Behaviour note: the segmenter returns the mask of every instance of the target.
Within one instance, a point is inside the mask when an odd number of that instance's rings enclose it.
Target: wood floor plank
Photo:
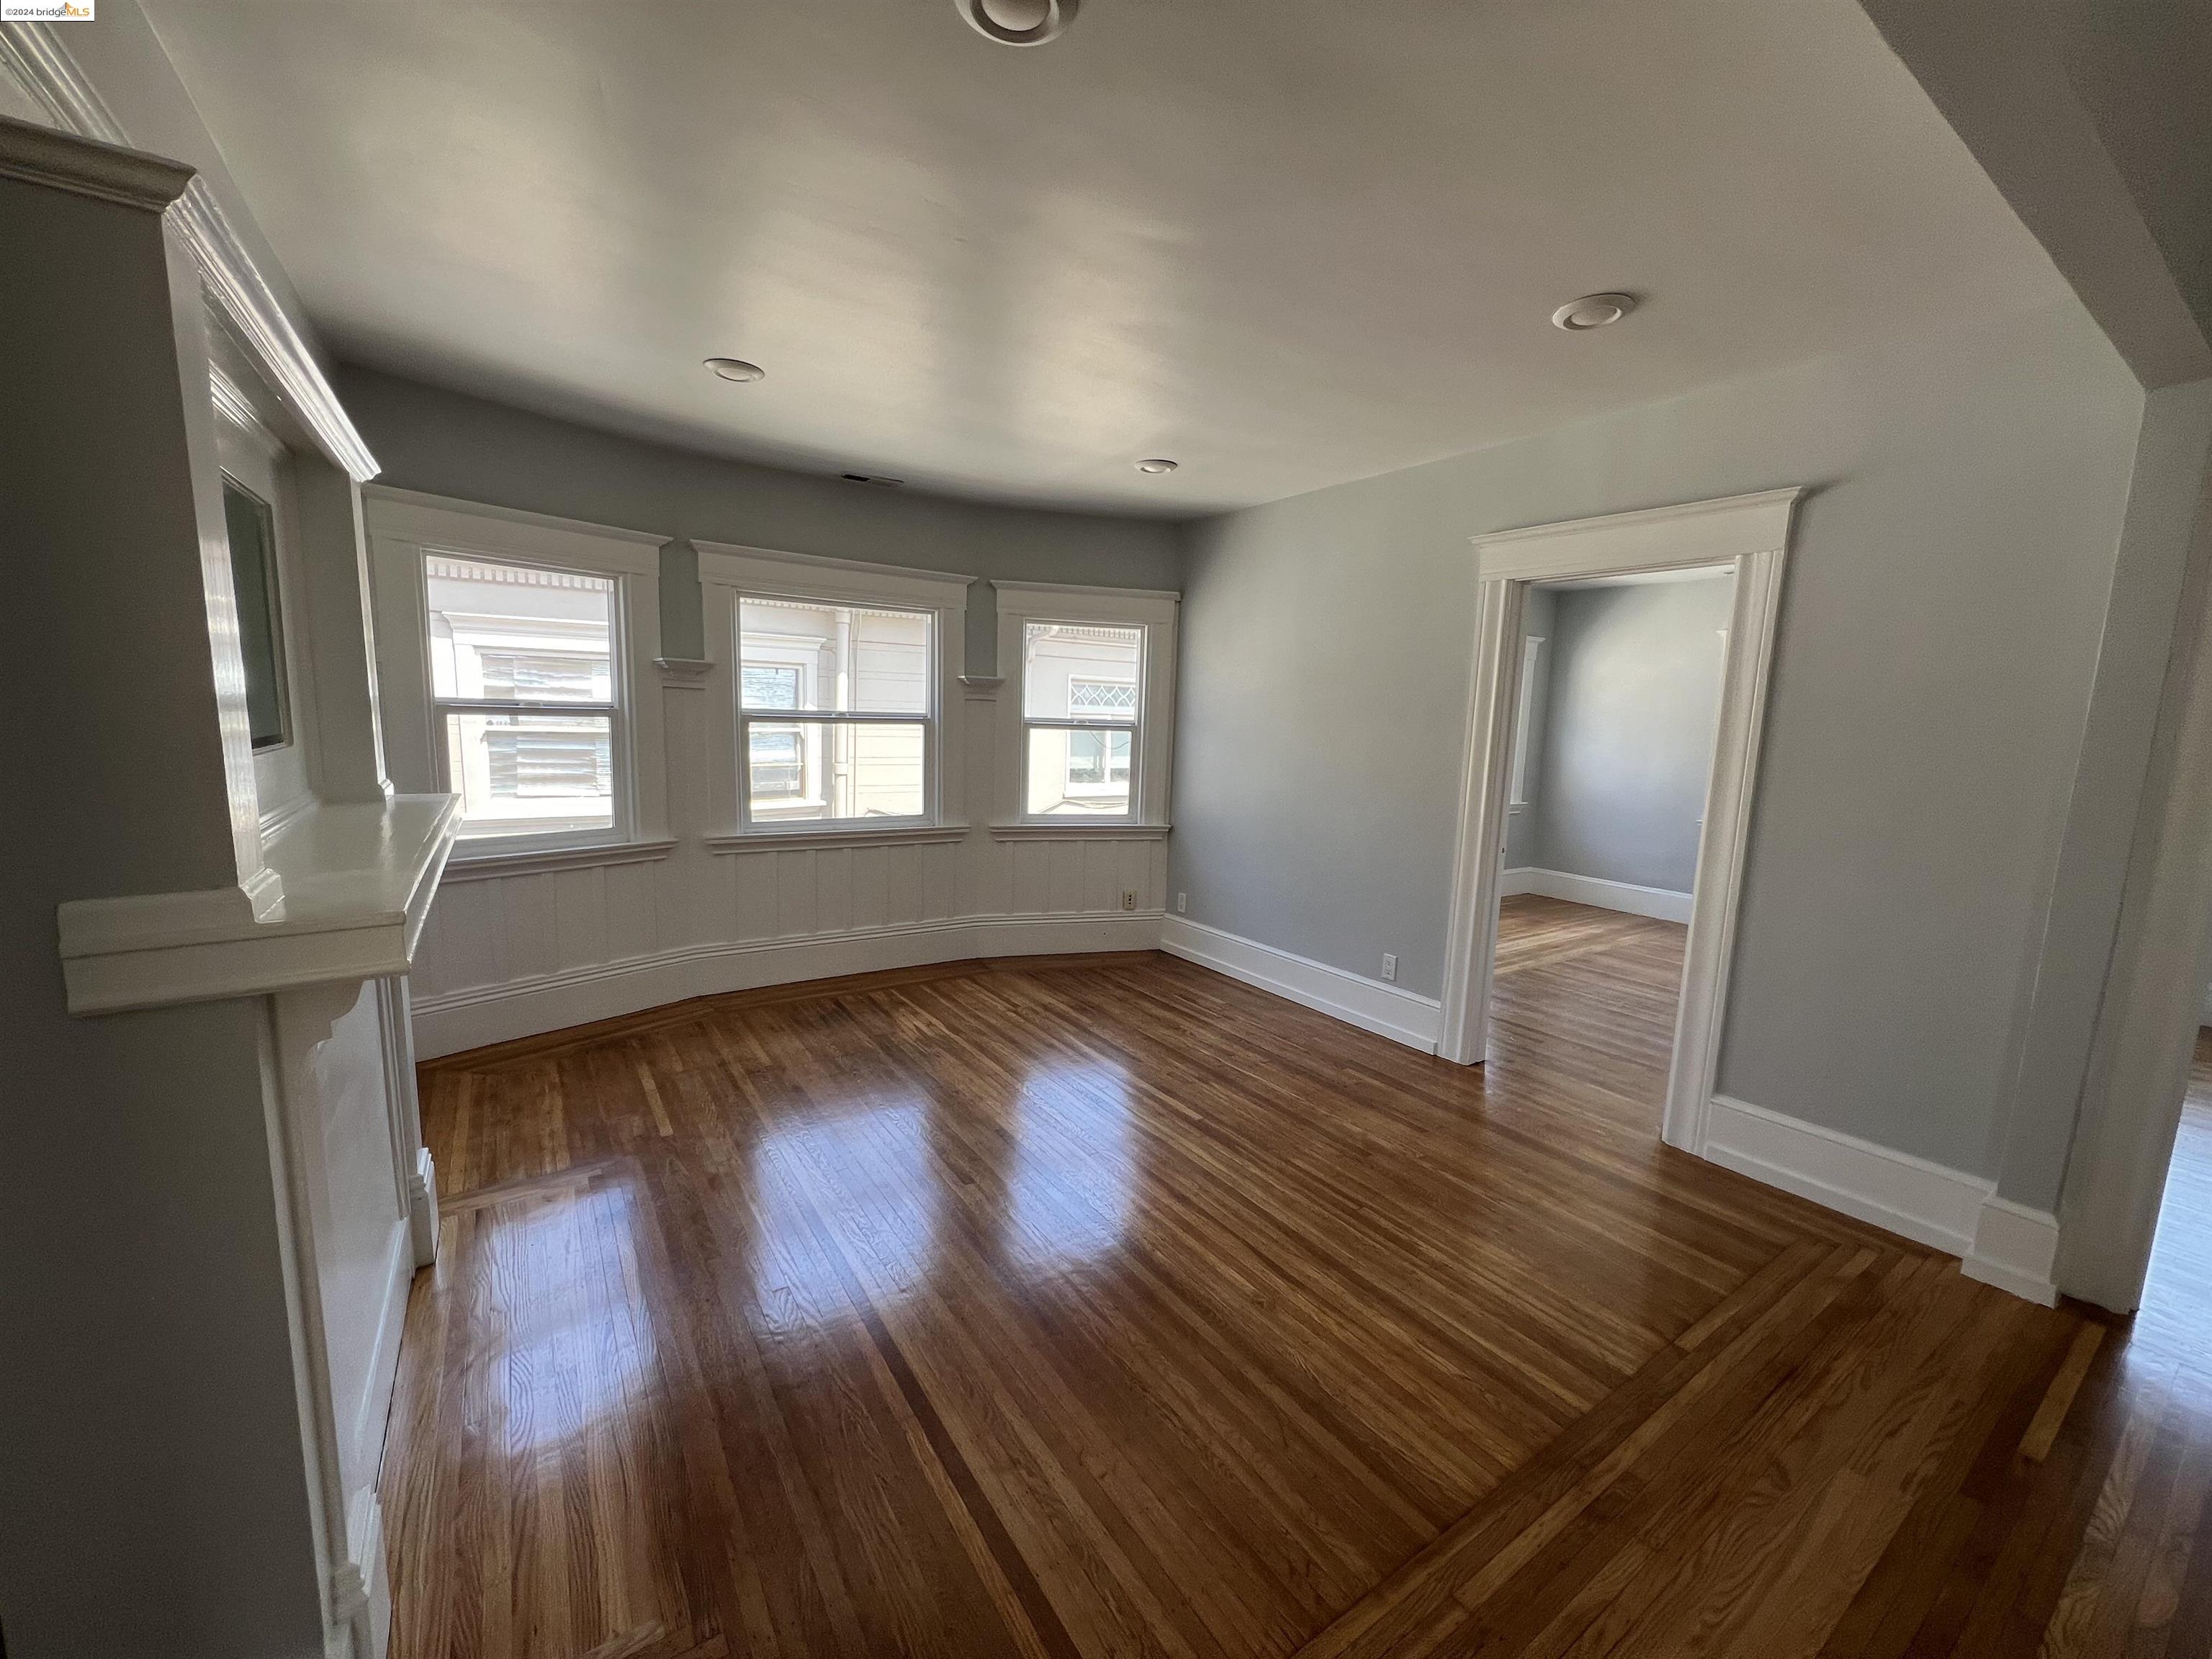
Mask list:
[[[426,1065],[423,1122],[445,1188],[440,1263],[412,1291],[382,1484],[394,1595],[393,1659],[730,1659],[737,1654],[1030,1659],[1674,1656],[2127,1655],[2201,1659],[2212,1650],[2212,1113],[2192,1105],[2149,1308],[2131,1324],[2032,1307],[1960,1278],[1953,1261],[1659,1145],[1682,928],[1528,896],[1503,907],[1489,1063],[1458,1068],[1180,962],[1152,955],[966,963],[710,998]]]

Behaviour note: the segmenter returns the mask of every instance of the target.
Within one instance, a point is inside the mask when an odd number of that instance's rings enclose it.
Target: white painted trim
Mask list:
[[[990,957],[1149,951],[1160,947],[1160,914],[1111,912],[1037,916],[977,916],[780,939],[706,945],[415,1000],[416,1052],[428,1059],[711,994],[859,973]]]
[[[1536,895],[1686,925],[1692,918],[1693,893],[1640,885],[1534,866],[1519,866],[1502,872],[1498,890],[1501,896],[1520,894]]]
[[[2207,1013],[2212,952],[2206,924],[2212,916],[2212,468],[2206,469],[2115,936],[2057,1209],[2064,1234],[2054,1276],[2065,1292],[2123,1313],[2141,1305],[2200,1029]]]
[[[964,610],[969,591],[976,578],[953,573],[849,560],[694,539],[700,580],[763,595],[837,600],[846,603],[906,605],[944,610]]]
[[[193,169],[167,160],[71,132],[0,118],[0,178],[9,178],[159,215],[184,193],[194,176]]]
[[[1794,505],[1805,490],[1794,487],[1733,497],[1679,504],[1493,532],[1474,537],[1481,581],[1582,578],[1727,564],[1785,544]]]
[[[1663,1122],[1667,1143],[1698,1153],[1705,1150],[1730,968],[1790,519],[1802,489],[1791,489],[1474,537],[1480,576],[1460,813],[1445,945],[1439,1054],[1463,1064],[1484,1060],[1510,783],[1511,719],[1516,705],[1526,594],[1532,580],[1734,562],[1735,595]]]
[[[278,989],[407,973],[453,841],[456,811],[454,797],[394,795],[388,802],[319,806],[289,827],[267,849],[278,902],[258,904],[245,888],[65,902],[57,908],[59,945],[70,1012],[81,1015],[262,994]]]
[[[1990,1197],[1990,1182],[1734,1098],[1717,1096],[1711,1101],[1705,1157],[1729,1169],[1950,1255],[1965,1256],[1974,1246],[1976,1226]]]
[[[341,1558],[331,1565],[327,1589],[329,1625],[343,1632],[345,1646],[337,1650],[347,1659],[381,1659],[389,1630],[391,1594],[384,1551],[381,1501],[373,1485],[358,1491],[345,1514],[346,1547]]]
[[[1981,1208],[1971,1247],[1961,1267],[1966,1276],[2046,1306],[2057,1305],[2059,1292],[2053,1276],[2059,1241],[2059,1224],[2055,1216],[1992,1194]]]
[[[173,220],[199,270],[202,286],[211,306],[331,461],[360,483],[374,477],[380,469],[302,337],[283,309],[204,179],[194,175],[173,202]],[[0,29],[0,62],[52,112],[62,129],[107,145],[132,147],[130,135],[69,53],[54,26],[26,21]]]
[[[439,1206],[434,1157],[426,1146],[416,1147],[415,1166],[408,1182],[406,1194],[409,1242],[413,1264],[418,1269],[434,1264],[438,1251]]]
[[[750,852],[878,846],[913,846],[951,844],[965,840],[972,828],[966,823],[911,823],[891,827],[833,827],[818,830],[764,830],[714,834],[704,838],[704,845],[712,852],[724,854]]]
[[[375,1470],[380,1463],[408,1300],[416,1265],[410,1216],[403,1208],[388,1241],[384,1293],[379,1307],[376,1330],[371,1340],[368,1374],[371,1380],[359,1403],[356,1420],[347,1427],[353,1467]]]
[[[1080,585],[991,580],[994,594],[1014,600],[1034,615],[1047,616],[1057,606],[1078,604],[1080,611],[1069,620],[1095,619],[1158,623],[1170,622],[1177,612],[1182,595],[1177,591]]]
[[[265,867],[249,878],[224,888],[64,902],[56,910],[61,955],[65,958],[155,948],[233,937],[282,917],[283,894],[281,878],[274,871]]]
[[[1434,1000],[1176,915],[1164,916],[1159,948],[1269,993],[1423,1052],[1434,1052],[1439,1021],[1439,1004]]]
[[[574,559],[593,572],[659,574],[659,550],[673,538],[665,536],[372,483],[362,490],[371,532],[418,544],[428,552],[480,553],[557,564]]]
[[[459,851],[449,860],[443,879],[449,884],[554,870],[605,866],[660,860],[668,857],[679,843],[672,836],[651,840],[532,850],[526,849],[471,857]]]
[[[1065,823],[1042,821],[988,825],[991,838],[999,842],[1019,842],[1074,840],[1137,841],[1164,840],[1171,833],[1171,826],[1163,823],[1134,823],[1121,820],[1095,822],[1075,817]]]

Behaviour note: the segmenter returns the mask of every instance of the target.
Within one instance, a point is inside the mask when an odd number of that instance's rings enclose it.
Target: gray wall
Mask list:
[[[1014,580],[1179,589],[1182,566],[1180,526],[1166,521],[1010,507],[865,485],[656,446],[363,368],[342,367],[337,382],[346,407],[384,468],[380,483],[650,532]],[[665,553],[661,583],[664,653],[684,658],[704,654],[696,560],[686,541]],[[967,672],[989,673],[995,654],[995,622],[990,605],[969,605]]]
[[[1546,652],[1547,696],[1540,769],[1531,804],[1536,821],[1534,862],[1546,869],[1681,892],[1692,890],[1722,681],[1722,640],[1733,599],[1733,580],[1726,577],[1687,583],[1664,583],[1561,592]]]
[[[1196,529],[1186,592],[1172,889],[1188,892],[1192,919],[1370,976],[1393,951],[1407,989],[1437,994],[1474,630],[1473,534],[1490,529],[1805,483],[1784,604],[1719,1080],[1727,1094],[1960,1168],[1990,1173],[1998,1103],[2019,1036],[2090,693],[2143,396],[2107,342],[2071,304],[1966,332],[1805,365],[1473,453],[1212,520]]]
[[[8,558],[10,595],[0,610],[0,695],[25,716],[0,722],[0,773],[10,780],[0,843],[0,1051],[8,1061],[0,1101],[0,1614],[14,1659],[91,1655],[301,1655],[321,1650],[319,1601],[263,1089],[264,1010],[234,1001],[79,1019],[67,1013],[55,915],[64,900],[211,888],[236,880],[201,558],[202,536],[222,534],[208,416],[204,344],[179,341],[167,323],[173,300],[198,318],[198,274],[154,214],[0,179],[0,269],[40,271],[1,307],[0,545]]]

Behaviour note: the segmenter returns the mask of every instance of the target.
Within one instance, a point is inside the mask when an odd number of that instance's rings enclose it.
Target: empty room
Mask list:
[[[883,1659],[2212,1657],[2212,9],[2180,0],[14,0],[0,21],[0,617],[10,700],[0,1184],[0,1654],[9,1659]]]
[[[1532,588],[1525,605],[1509,767],[1508,816],[1490,988],[1488,1062],[1500,1076],[1516,1054],[1547,1073],[1581,1066],[1587,1080],[1645,1105],[1655,1125],[1669,1067],[1717,728],[1734,592],[1731,573],[1693,567],[1660,577],[1570,578]]]

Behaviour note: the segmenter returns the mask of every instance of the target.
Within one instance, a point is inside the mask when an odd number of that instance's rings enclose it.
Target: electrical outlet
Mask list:
[[[1123,911],[1133,911],[1137,908],[1138,894],[1134,890],[1123,890],[1121,897],[1121,906]]]
[[[1382,978],[1387,981],[1395,981],[1398,963],[1397,957],[1391,953],[1383,953],[1382,959]]]
[[[1178,914],[1187,913],[1188,904],[1188,893],[1179,891],[1176,897],[1176,908]]]

